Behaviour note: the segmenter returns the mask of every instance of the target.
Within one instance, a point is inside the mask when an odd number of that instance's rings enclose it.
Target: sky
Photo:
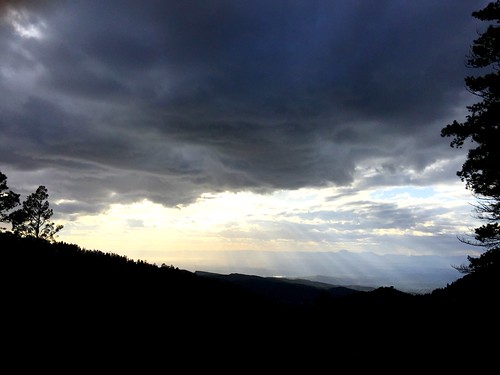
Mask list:
[[[454,120],[464,121],[468,106],[478,100],[465,88],[464,77],[477,74],[465,65],[471,43],[486,26],[470,14],[484,7],[489,1],[453,0],[390,1],[350,0],[154,1],[154,0],[0,1],[0,170],[8,177],[7,185],[23,199],[40,185],[47,186],[54,222],[64,225],[57,240],[159,264],[163,263],[185,269],[287,276],[330,275],[350,267],[366,272],[366,264],[387,270],[387,260],[397,257],[424,274],[430,263],[449,270],[451,262],[479,254],[479,250],[458,240],[479,224],[474,215],[474,198],[456,174],[465,160],[468,145],[460,150],[449,147],[451,139],[441,137],[440,130]],[[461,277],[453,268],[447,280]],[[396,275],[394,282],[406,276]]]

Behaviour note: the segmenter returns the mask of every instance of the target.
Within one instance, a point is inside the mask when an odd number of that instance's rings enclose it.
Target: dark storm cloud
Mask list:
[[[378,182],[393,172],[392,181],[408,182],[402,177],[407,169],[421,170],[437,160],[456,156],[440,138],[440,129],[457,115],[456,109],[464,105],[465,56],[478,28],[470,13],[487,2],[453,1],[305,1],[58,1],[33,8],[33,2],[13,2],[11,8],[18,13],[2,11],[3,19],[0,29],[0,87],[7,96],[2,102],[0,165],[2,169],[51,170],[52,184],[59,187],[62,196],[99,202],[130,201],[146,198],[168,205],[191,202],[205,191],[294,189],[305,186],[344,185],[352,183],[356,166],[378,157],[386,161],[380,166]],[[38,27],[41,36],[22,35],[18,27]]]

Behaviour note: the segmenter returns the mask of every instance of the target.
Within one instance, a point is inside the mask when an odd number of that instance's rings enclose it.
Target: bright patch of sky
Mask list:
[[[11,8],[7,10],[5,18],[7,21],[13,28],[16,34],[24,38],[30,39],[31,38],[35,39],[39,39],[43,38],[43,31],[46,27],[46,24],[41,20],[33,21],[25,12]]]
[[[436,190],[432,187],[417,187],[410,186],[406,187],[393,187],[385,189],[375,190],[371,195],[372,199],[385,200],[389,200],[407,198],[415,198],[420,199],[429,198],[436,195]]]
[[[244,192],[234,193],[204,194],[193,204],[170,209],[146,200],[132,204],[114,204],[105,213],[98,215],[80,216],[73,221],[65,222],[65,228],[61,235],[61,239],[86,247],[127,254],[133,257],[162,263],[193,250],[200,256],[199,251],[218,252],[222,254],[232,251],[260,250],[280,252],[291,251],[314,252],[337,252],[343,250],[358,252],[413,254],[442,254],[442,247],[451,240],[458,241],[455,236],[467,233],[474,224],[471,205],[464,203],[463,185],[450,185],[423,187],[398,187],[352,192],[332,187],[320,189],[301,189],[293,191],[279,191],[266,195]],[[429,246],[434,240],[436,245]]]

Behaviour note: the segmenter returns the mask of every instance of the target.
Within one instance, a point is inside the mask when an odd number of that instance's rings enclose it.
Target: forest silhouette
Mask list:
[[[447,286],[425,294],[412,294],[389,287],[380,287],[370,291],[359,291],[337,295],[328,293],[328,289],[319,290],[314,299],[299,303],[288,303],[282,299],[272,299],[264,294],[256,293],[229,281],[204,276],[169,265],[157,265],[111,253],[85,249],[73,244],[20,236],[5,231],[0,236],[3,293],[3,304],[6,315],[5,321],[15,325],[17,330],[53,337],[71,335],[64,340],[85,337],[100,337],[105,331],[107,337],[115,339],[123,335],[145,337],[194,332],[198,335],[214,338],[229,335],[244,338],[266,339],[291,335],[311,340],[319,335],[346,339],[362,335],[367,338],[394,335],[401,340],[410,337],[429,337],[437,331],[447,340],[463,333],[459,326],[465,322],[480,321],[488,314],[497,310],[499,279],[500,252],[491,252],[488,266],[467,274]]]

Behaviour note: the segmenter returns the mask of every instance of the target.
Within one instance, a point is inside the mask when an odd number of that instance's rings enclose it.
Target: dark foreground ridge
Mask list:
[[[222,344],[227,349],[251,343],[261,349],[270,346],[288,350],[313,347],[317,350],[339,346],[376,349],[381,340],[394,343],[403,351],[404,343],[424,342],[427,348],[433,345],[457,345],[464,341],[464,330],[473,322],[485,322],[485,317],[497,310],[499,278],[498,263],[487,272],[468,274],[447,287],[422,295],[409,294],[390,287],[382,287],[369,291],[330,288],[305,283],[275,280],[247,275],[235,275],[220,278],[208,273],[195,273],[164,265],[159,266],[100,251],[83,249],[73,244],[17,237],[9,233],[0,233],[3,319],[7,341],[12,345],[47,345],[48,340],[64,347],[88,342],[95,348],[103,346],[110,348],[125,345],[149,345],[153,342],[174,344],[178,350],[181,346],[214,348]],[[488,322],[487,333],[492,334],[499,327],[495,317]],[[467,341],[485,330],[467,332]]]

